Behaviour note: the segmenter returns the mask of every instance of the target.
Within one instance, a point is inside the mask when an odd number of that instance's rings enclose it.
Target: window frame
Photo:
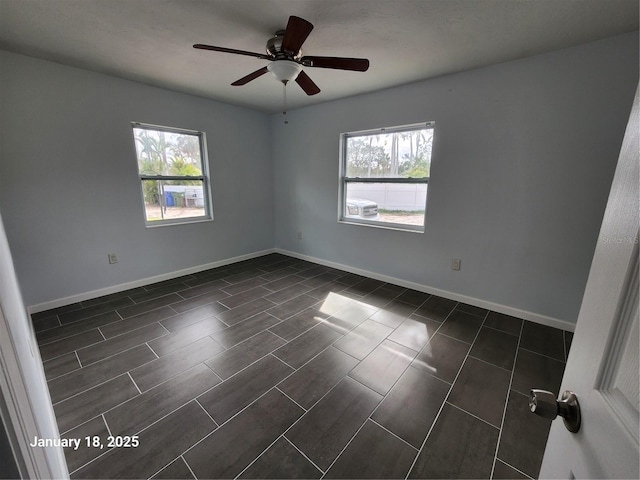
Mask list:
[[[435,121],[429,121],[413,124],[389,127],[383,127],[358,131],[340,133],[340,156],[338,204],[338,223],[358,225],[417,233],[424,233],[425,229],[428,198],[428,189],[425,198],[425,204],[423,225],[413,225],[371,220],[353,218],[345,216],[347,195],[347,183],[402,184],[429,184],[430,177],[378,177],[374,178],[352,177],[347,177],[347,139],[355,137],[364,137],[370,135],[394,133],[428,129],[432,129],[435,143]]]
[[[145,227],[150,228],[206,222],[213,221],[213,206],[210,183],[209,166],[206,136],[205,132],[201,131],[175,127],[163,126],[139,122],[131,122],[131,130],[133,138],[135,158],[142,203]],[[135,129],[145,129],[147,130],[186,135],[190,135],[198,137],[198,142],[200,150],[201,175],[150,175],[140,173],[139,161],[136,140]],[[155,220],[148,220],[147,216],[144,189],[144,181],[198,181],[202,182],[204,208],[205,214],[201,216]],[[160,201],[160,208],[163,209],[163,197]]]

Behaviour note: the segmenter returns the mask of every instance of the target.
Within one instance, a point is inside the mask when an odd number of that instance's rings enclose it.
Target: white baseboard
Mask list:
[[[273,250],[278,253],[356,274],[430,294],[436,295],[456,301],[527,320],[540,324],[572,332],[575,330],[575,323],[547,316],[492,302],[412,282],[343,264],[333,262],[287,250],[277,248]]]
[[[574,323],[500,304],[404,280],[390,276],[314,257],[283,249],[275,248],[251,253],[193,267],[108,287],[29,306],[27,311],[31,314],[131,289],[187,275],[257,257],[271,253],[277,253],[323,265],[390,283],[430,294],[441,296],[456,301],[531,321],[540,324],[573,332],[576,328]]]
[[[275,252],[274,248],[260,251],[221,260],[180,270],[159,275],[99,289],[45,302],[27,307],[29,314],[36,313],[107,295],[167,280],[195,273],[254,258]]]

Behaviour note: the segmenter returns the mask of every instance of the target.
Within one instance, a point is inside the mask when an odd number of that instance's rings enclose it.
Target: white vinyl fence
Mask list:
[[[347,183],[347,197],[352,198],[360,198],[376,202],[379,209],[392,210],[415,211],[421,211],[425,210],[427,190],[427,184],[394,184],[372,183]]]

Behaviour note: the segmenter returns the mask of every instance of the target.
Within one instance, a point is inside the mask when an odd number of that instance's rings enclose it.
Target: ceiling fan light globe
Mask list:
[[[299,74],[302,70],[302,66],[297,63],[293,61],[287,60],[274,60],[266,67],[278,81],[285,83],[295,80]]]

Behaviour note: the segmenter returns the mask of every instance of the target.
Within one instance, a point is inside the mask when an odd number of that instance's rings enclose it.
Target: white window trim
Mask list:
[[[373,129],[342,133],[340,136],[340,160],[339,177],[338,200],[338,223],[409,232],[414,233],[424,233],[426,224],[426,205],[428,198],[425,201],[425,209],[423,225],[419,226],[353,218],[344,216],[346,201],[346,185],[349,181],[364,183],[400,183],[409,184],[413,183],[428,184],[430,177],[418,178],[377,178],[373,179],[351,178],[346,176],[347,166],[347,156],[346,151],[348,138],[373,134],[378,133],[384,133],[405,132],[413,130],[419,130],[427,128],[435,129],[435,122],[431,121],[429,122],[391,127],[385,127]]]
[[[208,154],[206,136],[205,132],[175,127],[170,127],[138,122],[131,122],[131,129],[134,145],[134,151],[143,211],[144,222],[147,228],[151,228],[207,222],[213,221],[213,206],[210,182]],[[140,174],[138,167],[138,160],[135,134],[133,132],[135,128],[139,128],[172,133],[193,135],[197,136],[199,140],[201,159],[201,167],[202,175],[198,176],[182,176],[150,175]],[[195,180],[202,181],[205,210],[205,215],[197,217],[191,217],[148,221],[146,215],[146,209],[144,195],[144,191],[142,184],[142,180]]]

